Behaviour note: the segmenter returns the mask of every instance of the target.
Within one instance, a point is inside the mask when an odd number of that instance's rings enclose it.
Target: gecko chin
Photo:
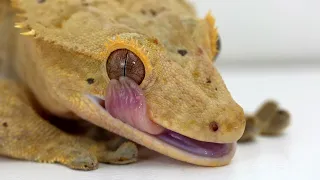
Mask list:
[[[120,80],[111,80],[107,89],[106,96],[104,99],[93,95],[87,95],[88,98],[92,100],[95,104],[99,104],[108,114],[138,131],[145,134],[167,147],[170,147],[191,156],[195,158],[201,157],[207,159],[231,159],[235,153],[236,143],[219,143],[199,141],[165,128],[157,124],[153,121],[149,117],[146,101],[142,91],[136,83],[130,79],[125,77],[120,77]],[[226,164],[223,160],[222,164]]]

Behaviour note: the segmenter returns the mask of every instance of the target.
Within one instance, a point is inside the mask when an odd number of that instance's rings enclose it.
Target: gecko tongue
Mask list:
[[[114,117],[142,131],[152,134],[160,134],[165,129],[150,120],[147,114],[147,107],[146,100],[141,89],[138,84],[134,82],[134,81],[127,77],[120,77],[119,80],[112,79],[109,84],[107,90],[105,101],[105,107],[108,112]]]

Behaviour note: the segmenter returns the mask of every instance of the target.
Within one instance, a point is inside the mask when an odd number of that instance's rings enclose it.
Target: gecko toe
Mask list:
[[[63,164],[64,164],[72,169],[89,171],[90,170],[94,170],[98,168],[99,163],[95,155],[93,155],[90,153],[86,151],[73,150],[67,154],[70,154],[65,157],[65,160],[63,160],[59,161]]]
[[[100,160],[103,162],[113,164],[127,164],[132,163],[137,161],[138,154],[138,150],[137,145],[131,142],[124,142],[124,143],[120,145],[116,151],[111,151],[107,152],[105,156]]]

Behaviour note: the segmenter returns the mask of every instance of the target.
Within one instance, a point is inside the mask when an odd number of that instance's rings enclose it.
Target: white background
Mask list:
[[[189,0],[196,6],[200,16],[203,18],[210,9],[216,18],[217,26],[221,34],[223,51],[220,60],[226,63],[242,62],[259,63],[266,63],[283,61],[301,63],[310,63],[319,62],[320,52],[319,53],[320,43],[320,10],[320,0]]]
[[[222,35],[223,50],[217,65],[227,85],[236,101],[240,103],[246,111],[250,113],[254,111],[260,103],[269,98],[276,99],[281,105],[292,113],[292,124],[282,136],[274,138],[268,137],[259,137],[255,142],[247,144],[240,144],[234,159],[230,165],[218,168],[207,168],[194,166],[176,161],[153,152],[148,151],[143,155],[138,163],[125,166],[101,165],[97,171],[85,172],[74,171],[59,165],[52,165],[18,161],[4,158],[0,158],[0,179],[6,180],[17,179],[22,180],[49,179],[102,180],[106,179],[115,180],[128,179],[132,180],[161,179],[171,180],[178,179],[190,180],[199,179],[203,180],[226,179],[246,180],[251,179],[293,179],[319,179],[320,175],[317,165],[320,161],[320,130],[319,112],[320,102],[320,67],[319,62],[320,28],[319,24],[320,20],[320,1],[314,0],[241,0],[233,1],[229,0],[193,0],[199,11],[199,15],[203,17],[210,8],[217,19],[217,23]]]

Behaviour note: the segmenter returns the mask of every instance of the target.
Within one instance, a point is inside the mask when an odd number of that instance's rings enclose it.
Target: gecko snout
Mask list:
[[[216,142],[223,143],[228,143],[237,141],[242,135],[244,130],[245,124],[245,120],[244,113],[241,107],[235,103],[230,104],[220,107],[219,114],[216,115],[218,116],[214,116],[214,119],[209,122],[208,127],[213,137],[217,139],[213,140]]]

